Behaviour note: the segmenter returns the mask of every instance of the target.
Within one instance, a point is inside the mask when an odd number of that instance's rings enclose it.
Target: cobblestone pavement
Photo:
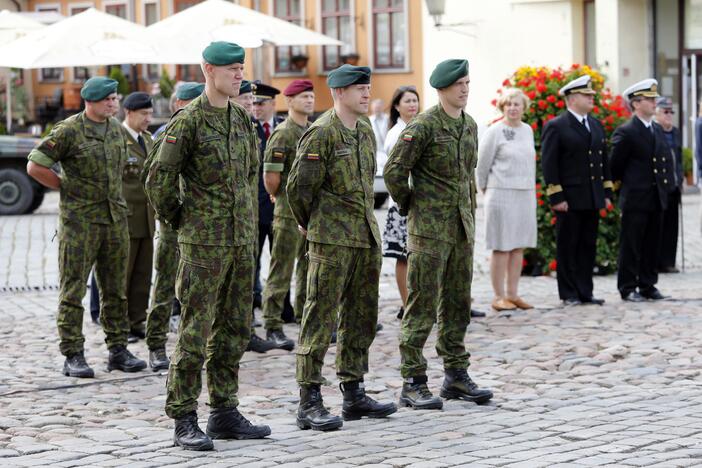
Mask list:
[[[533,311],[489,315],[470,324],[467,342],[473,355],[470,373],[476,381],[495,390],[494,402],[485,406],[453,401],[446,402],[443,411],[422,412],[403,409],[386,420],[348,421],[340,431],[325,433],[299,430],[293,421],[298,399],[294,378],[294,355],[278,350],[262,356],[247,352],[241,367],[240,411],[256,422],[270,424],[274,433],[266,440],[217,442],[213,453],[188,452],[172,447],[172,421],[163,415],[165,374],[145,371],[136,375],[105,371],[106,352],[102,332],[85,317],[86,357],[97,373],[94,380],[63,378],[54,322],[57,298],[56,244],[50,242],[56,223],[55,197],[49,196],[40,211],[32,216],[0,218],[0,386],[0,466],[288,466],[409,466],[413,467],[480,466],[538,467],[543,466],[702,466],[702,334],[702,241],[699,230],[699,195],[685,197],[686,223],[686,274],[661,275],[660,289],[675,299],[658,303],[624,304],[617,297],[614,276],[596,277],[596,294],[608,300],[606,305],[563,309],[558,305],[553,277],[522,278],[522,296],[539,307]],[[399,295],[395,292],[392,263],[384,264],[379,317],[384,326],[373,344],[366,390],[381,400],[397,400],[401,385],[397,347]],[[474,288],[477,305],[486,306],[491,296],[481,230],[479,228]],[[341,397],[333,370],[335,347],[327,355],[325,401],[335,414],[340,413]],[[437,393],[443,376],[432,337],[426,352],[430,365],[430,388]],[[143,341],[131,347],[140,358],[148,355]],[[204,392],[199,413],[203,425],[208,413]],[[296,326],[286,326],[286,334],[297,336]]]

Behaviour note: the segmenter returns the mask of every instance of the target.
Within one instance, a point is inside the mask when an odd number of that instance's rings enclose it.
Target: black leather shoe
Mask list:
[[[603,305],[605,302],[605,300],[596,298],[593,296],[588,297],[590,298],[586,298],[581,301],[582,303],[586,304]]]
[[[636,291],[632,291],[624,295],[622,295],[622,300],[629,302],[636,302],[636,303],[645,301],[645,298],[642,296]]]
[[[169,366],[170,362],[166,352],[165,348],[157,348],[159,349],[149,350],[149,364],[152,369],[152,371],[156,372],[160,370],[167,370]]]
[[[87,363],[82,352],[80,352],[66,357],[63,367],[63,374],[70,377],[87,378],[94,378],[94,371]]]
[[[300,403],[298,409],[296,422],[299,428],[304,430],[309,429],[320,431],[327,431],[339,429],[343,426],[343,421],[341,417],[332,415],[324,406],[319,385],[311,385],[300,387]]]
[[[139,339],[145,339],[146,337],[146,333],[145,324],[144,322],[140,322],[131,327],[130,331],[130,335],[131,334],[135,336]]]
[[[196,412],[191,412],[180,418],[175,418],[174,442],[174,446],[179,446],[186,450],[203,451],[214,450],[214,445],[211,439],[199,428]]]
[[[378,322],[377,324],[376,322],[376,332],[383,330],[384,327],[383,324]]]
[[[273,343],[275,348],[290,351],[294,350],[294,341],[288,338],[282,330],[268,330],[266,335],[267,341]]]
[[[272,342],[261,338],[256,334],[252,332],[249,342],[247,346],[246,351],[253,351],[259,353],[266,353],[266,352],[276,348],[276,345]]]
[[[429,390],[427,384],[428,380],[426,376],[416,376],[407,379],[404,381],[399,402],[400,406],[423,410],[434,409],[442,409],[443,405],[443,401],[439,398],[434,396]]]
[[[653,289],[647,291],[643,291],[639,294],[644,298],[650,300],[662,300],[670,298],[668,296],[664,296],[657,288],[653,288]]]
[[[488,402],[493,396],[492,390],[486,389],[480,389],[472,380],[465,369],[445,369],[445,377],[440,394],[442,398],[449,399],[457,399],[474,402],[477,404],[483,404]]]
[[[470,316],[473,318],[481,318],[486,317],[486,313],[482,311],[476,310],[472,308],[471,308],[470,312]]]
[[[396,319],[402,320],[405,310],[404,312],[404,307],[400,307],[400,308],[396,316],[398,318]]]
[[[383,418],[397,411],[397,406],[393,403],[380,403],[371,398],[366,395],[363,382],[353,381],[355,382],[346,382],[339,384],[343,394],[342,416],[345,421],[358,420],[365,416],[369,418]]]
[[[124,372],[137,372],[145,369],[147,365],[145,361],[137,358],[124,346],[119,345],[110,348],[109,353],[107,369],[109,371],[116,370],[120,370]]]
[[[207,435],[213,439],[235,439],[239,440],[248,439],[261,439],[271,434],[271,430],[269,426],[265,425],[253,425],[235,408],[217,408],[212,410],[208,422],[206,431]]]
[[[579,299],[575,298],[568,298],[563,300],[563,305],[567,307],[581,305],[582,303]]]

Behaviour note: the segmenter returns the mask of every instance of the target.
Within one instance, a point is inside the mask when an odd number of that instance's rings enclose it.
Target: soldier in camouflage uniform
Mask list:
[[[59,225],[59,265],[60,285],[59,306],[57,319],[61,352],[66,358],[63,369],[64,374],[75,377],[94,377],[94,371],[88,365],[84,357],[82,328],[83,312],[82,300],[85,294],[88,276],[94,263],[97,282],[102,298],[101,320],[109,351],[108,370],[118,369],[127,372],[135,372],[146,368],[146,363],[132,355],[126,348],[129,325],[125,292],[129,237],[127,225],[127,205],[122,193],[122,175],[127,159],[127,142],[119,122],[113,117],[118,105],[116,90],[117,82],[104,77],[95,77],[87,80],[80,92],[86,103],[85,110],[57,124],[30,154],[27,169],[28,174],[47,187],[60,190]],[[61,166],[61,177],[57,176],[50,168],[58,162]]]
[[[289,289],[294,267],[295,267],[295,304],[294,309],[297,321],[300,322],[305,301],[307,266],[305,238],[300,233],[288,203],[285,188],[290,170],[296,153],[297,145],[304,131],[309,127],[308,118],[314,111],[314,94],[312,81],[307,80],[294,80],[283,90],[289,109],[287,119],[276,127],[267,144],[264,159],[264,182],[266,189],[274,201],[273,238],[269,272],[263,295],[263,311],[267,333],[267,339],[283,349],[292,350],[295,343],[286,337],[283,331],[283,321],[282,316],[286,295]]]
[[[466,372],[469,362],[464,340],[470,317],[476,193],[474,174],[477,157],[477,128],[473,119],[463,111],[467,101],[469,89],[468,64],[467,60],[448,60],[439,64],[431,75],[430,84],[438,90],[439,104],[418,115],[401,134],[384,169],[384,178],[390,194],[398,204],[401,214],[408,214],[408,299],[400,334],[401,374],[405,380],[400,400],[401,405],[422,409],[440,409],[444,403],[427,389],[426,364],[422,351],[434,323],[438,323],[437,352],[444,362],[445,378],[440,396],[484,403],[492,397],[492,391],[477,388]]]
[[[364,375],[368,369],[368,351],[375,335],[378,310],[378,290],[381,265],[380,236],[373,210],[374,199],[373,184],[376,169],[374,136],[371,127],[360,117],[367,112],[370,93],[370,68],[344,65],[329,73],[327,81],[334,99],[334,108],[322,115],[303,135],[287,183],[288,201],[293,214],[309,243],[309,266],[307,281],[307,292],[298,343],[296,379],[301,388],[297,424],[301,429],[328,430],[336,429],[344,425],[342,419],[329,413],[323,404],[320,390],[323,362],[338,316],[338,340],[336,367],[343,394],[342,415],[347,421],[365,417],[382,418],[398,410],[393,403],[381,404],[366,396],[363,384]]]
[[[155,371],[168,368],[169,361],[165,351],[170,318],[175,309],[175,317],[179,316],[181,306],[175,296],[175,281],[178,262],[178,253],[177,232],[165,222],[159,222],[158,238],[156,250],[155,265],[155,276],[151,296],[151,307],[147,316],[146,333],[146,340],[150,353],[149,359],[152,370]],[[204,91],[204,84],[192,82],[180,84],[175,93],[174,112],[183,108]],[[149,159],[145,165],[146,171],[155,157],[158,153],[157,148],[153,148],[157,151],[152,151],[149,155]],[[163,140],[163,132],[160,132],[157,141],[159,147]]]
[[[146,191],[160,219],[177,229],[180,256],[175,291],[181,304],[181,323],[167,381],[166,413],[175,420],[174,444],[190,450],[210,450],[214,447],[211,438],[228,439],[262,438],[270,434],[269,426],[254,426],[237,410],[238,373],[240,361],[250,337],[252,285],[255,266],[254,239],[255,233],[255,199],[258,165],[257,139],[245,110],[229,100],[237,95],[243,76],[244,50],[234,43],[213,42],[203,52],[202,70],[206,78],[205,92],[171,118],[146,179]],[[202,387],[201,372],[205,362],[211,412],[205,435],[197,424],[197,400]]]

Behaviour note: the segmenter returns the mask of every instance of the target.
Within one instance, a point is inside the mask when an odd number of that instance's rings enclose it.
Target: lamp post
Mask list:
[[[445,8],[446,0],[424,0],[429,14],[433,19],[436,29],[450,31],[468,36],[475,37],[475,35],[460,28],[473,27],[477,24],[470,22],[459,22],[446,24],[442,23],[442,18],[445,13]]]

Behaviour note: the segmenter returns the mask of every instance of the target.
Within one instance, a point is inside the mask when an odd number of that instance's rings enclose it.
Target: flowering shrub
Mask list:
[[[519,88],[531,99],[531,105],[524,113],[524,119],[533,129],[537,154],[536,175],[537,218],[538,224],[537,248],[529,249],[525,252],[525,272],[533,274],[543,274],[556,269],[556,252],[555,231],[556,217],[548,204],[540,161],[541,132],[545,124],[566,109],[565,102],[558,94],[558,90],[568,82],[578,77],[586,74],[591,76],[593,88],[598,92],[595,96],[595,104],[591,115],[602,122],[609,140],[614,129],[628,118],[629,113],[621,96],[614,96],[609,89],[604,86],[605,79],[603,75],[586,65],[573,64],[570,68],[521,67],[501,84],[506,88]],[[600,220],[597,242],[596,273],[605,274],[616,270],[618,250],[620,212],[613,206],[608,209],[600,210]],[[496,93],[501,94],[503,89],[498,89]],[[496,99],[491,102],[496,106]]]

